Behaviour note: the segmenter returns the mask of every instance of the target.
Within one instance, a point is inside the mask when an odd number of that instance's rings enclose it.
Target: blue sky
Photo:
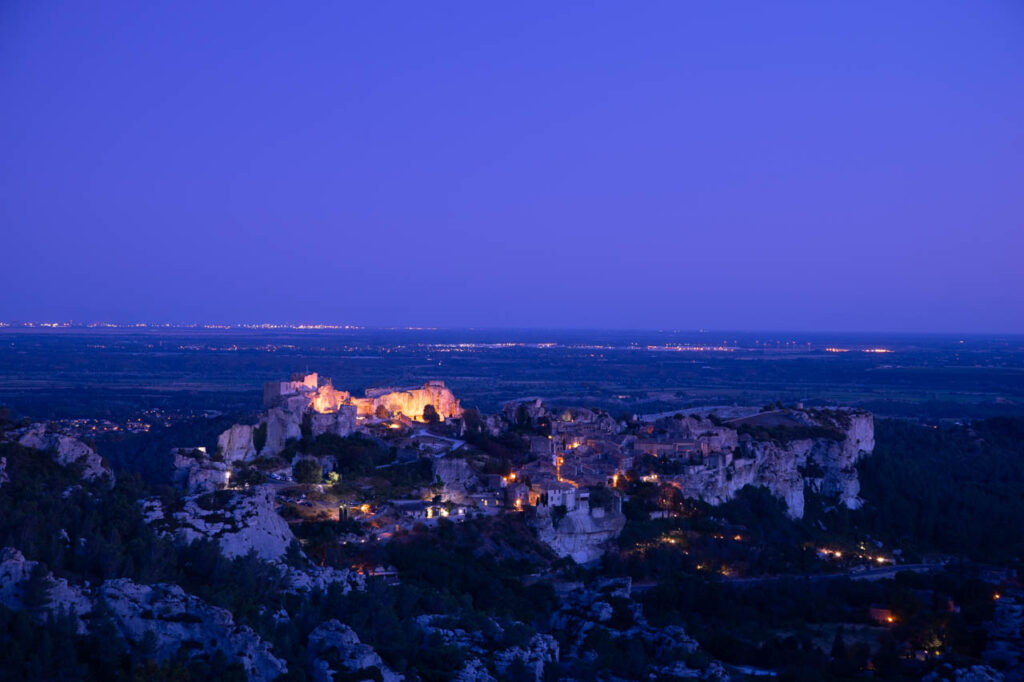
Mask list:
[[[321,321],[372,325],[515,326],[985,332],[1024,332],[1024,5],[1018,2],[594,3],[63,3],[9,2],[0,6],[0,224],[4,246],[0,319],[156,321]]]

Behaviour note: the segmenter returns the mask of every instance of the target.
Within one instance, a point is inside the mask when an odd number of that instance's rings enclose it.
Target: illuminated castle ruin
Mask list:
[[[298,408],[320,414],[335,414],[354,407],[359,417],[372,417],[384,414],[388,416],[404,416],[415,421],[425,421],[424,413],[427,406],[431,404],[441,420],[460,417],[463,413],[459,402],[442,381],[429,381],[420,387],[386,388],[368,389],[362,398],[353,397],[349,392],[335,389],[330,380],[311,373],[293,375],[292,380],[283,382],[266,382],[264,389],[264,406],[269,409],[286,405],[290,409]]]

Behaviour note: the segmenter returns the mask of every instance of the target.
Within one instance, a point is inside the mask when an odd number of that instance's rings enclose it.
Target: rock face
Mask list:
[[[212,461],[208,458],[203,450],[182,448],[174,450],[174,472],[172,478],[173,482],[181,488],[194,495],[210,492],[226,487],[230,481],[230,472],[226,463]]]
[[[208,604],[197,597],[187,594],[177,585],[140,585],[128,579],[108,580],[94,590],[68,583],[49,574],[47,578],[51,586],[49,603],[34,616],[41,619],[60,609],[78,615],[78,632],[86,635],[100,599],[104,602],[115,625],[127,644],[140,644],[150,631],[155,638],[154,660],[163,660],[173,655],[184,645],[191,656],[205,654],[210,655],[219,650],[242,663],[251,680],[270,681],[287,671],[286,663],[272,654],[270,646],[247,627],[236,625],[229,611]],[[22,589],[37,562],[28,561],[17,549],[8,547],[0,551],[0,603],[15,610],[22,609]]]
[[[542,506],[537,509],[537,517],[534,523],[539,539],[546,543],[561,557],[569,556],[578,563],[587,563],[599,559],[603,554],[607,543],[619,535],[625,525],[625,517],[619,512],[603,513],[603,509],[590,510],[586,505],[568,512],[557,520],[548,508]]]
[[[311,414],[312,435],[317,436],[326,433],[331,433],[342,437],[346,437],[354,432],[356,427],[357,408],[353,405],[342,405],[332,412],[315,412]]]
[[[229,464],[239,461],[248,461],[254,459],[257,454],[253,444],[253,433],[254,427],[249,425],[236,424],[218,436],[217,451],[223,461]]]
[[[63,466],[77,466],[82,468],[82,477],[88,481],[95,481],[107,475],[112,486],[114,480],[114,474],[99,455],[90,447],[76,438],[56,433],[48,432],[45,424],[32,424],[19,440],[19,444],[26,447],[42,450],[50,453],[56,462]]]
[[[444,488],[443,497],[459,503],[468,501],[467,492],[479,484],[479,478],[470,466],[467,460],[456,457],[444,457],[432,460],[432,471],[434,479],[440,481]]]
[[[366,679],[374,679],[377,675],[385,682],[397,682],[405,678],[390,670],[370,646],[362,643],[352,629],[336,620],[332,619],[323,623],[311,632],[308,640],[307,651],[313,678],[317,682],[333,682],[336,674],[347,679],[356,679],[352,674],[362,672],[366,675]]]
[[[157,500],[145,500],[146,515],[159,531],[172,535],[180,544],[188,544],[198,539],[209,538],[217,541],[223,554],[229,558],[245,555],[252,549],[263,560],[276,560],[283,557],[290,543],[295,539],[286,521],[276,513],[273,491],[269,486],[258,486],[246,491],[226,490],[184,498],[182,508],[169,512],[160,508]]]
[[[426,405],[432,405],[441,420],[461,417],[462,409],[459,402],[442,381],[428,381],[422,387],[400,388],[382,388],[366,390],[366,398],[357,398],[353,401],[357,407],[359,415],[372,416],[380,409],[393,414],[400,414],[417,421],[424,421],[423,415]]]
[[[837,412],[828,426],[836,430],[838,437],[810,437],[781,441],[770,439],[756,439],[748,435],[741,435],[734,451],[715,453],[688,467],[687,473],[664,478],[679,486],[684,496],[701,499],[712,504],[719,504],[730,499],[746,485],[766,487],[771,493],[785,501],[790,517],[801,518],[804,512],[804,485],[836,499],[849,508],[858,508],[860,504],[856,462],[874,449],[874,420],[870,413],[855,411]],[[807,426],[821,426],[820,421]],[[830,419],[819,415],[818,420]]]
[[[266,456],[273,456],[283,451],[288,440],[301,438],[303,417],[309,402],[302,395],[287,399],[282,405],[269,409],[266,415],[267,436],[265,445],[260,454]]]

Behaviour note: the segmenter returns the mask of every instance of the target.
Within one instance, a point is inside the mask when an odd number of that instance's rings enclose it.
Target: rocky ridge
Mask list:
[[[872,415],[864,411],[833,411],[836,416],[820,415],[814,420],[807,418],[805,426],[812,428],[826,428],[835,431],[835,436],[803,437],[785,440],[756,438],[748,434],[739,434],[734,449],[709,458],[701,464],[689,467],[687,473],[664,477],[678,486],[684,496],[700,499],[711,504],[720,504],[730,499],[746,485],[762,486],[786,502],[789,515],[795,518],[803,517],[805,485],[830,497],[849,508],[857,508],[861,505],[856,467],[857,460],[874,450],[874,428]]]
[[[17,440],[20,445],[49,453],[57,463],[65,467],[74,466],[81,467],[81,477],[90,482],[107,477],[112,487],[115,479],[113,472],[102,458],[92,447],[73,437],[49,431],[46,424],[38,423],[27,427]]]
[[[68,584],[67,580],[54,578],[51,572],[46,579],[50,584],[50,596],[47,604],[35,615],[41,619],[62,609],[77,616],[79,633],[88,633],[101,601],[127,646],[141,643],[148,635],[154,645],[153,657],[162,661],[185,647],[191,657],[212,654],[220,650],[243,665],[250,679],[259,682],[272,680],[287,670],[285,662],[273,655],[270,646],[248,627],[237,625],[229,611],[211,605],[172,584],[142,585],[125,578],[108,580],[95,588]],[[0,602],[12,609],[22,609],[23,586],[37,563],[28,560],[15,548],[0,549]]]

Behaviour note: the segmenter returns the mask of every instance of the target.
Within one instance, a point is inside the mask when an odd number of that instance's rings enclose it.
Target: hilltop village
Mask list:
[[[389,540],[396,532],[418,524],[435,525],[440,518],[458,521],[475,516],[526,513],[539,538],[558,554],[582,563],[594,561],[625,526],[622,505],[630,478],[677,489],[680,496],[717,504],[730,499],[746,485],[763,486],[785,502],[790,516],[802,517],[805,484],[854,509],[859,503],[855,462],[874,448],[871,414],[852,410],[813,410],[807,409],[731,410],[736,414],[725,420],[714,414],[679,414],[619,420],[602,411],[579,407],[553,409],[537,398],[507,403],[499,414],[485,416],[464,408],[442,381],[429,381],[421,386],[371,389],[358,398],[314,373],[264,385],[264,411],[254,424],[237,424],[220,435],[215,452],[191,446],[175,450],[175,480],[191,495],[258,487],[292,523],[327,519],[359,521],[360,542]],[[186,514],[179,514],[176,532],[197,532]],[[285,550],[280,538],[259,552],[268,556]],[[298,484],[317,485],[313,492],[298,488]]]

